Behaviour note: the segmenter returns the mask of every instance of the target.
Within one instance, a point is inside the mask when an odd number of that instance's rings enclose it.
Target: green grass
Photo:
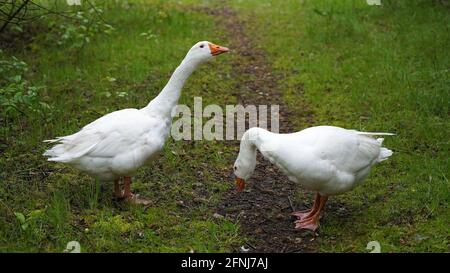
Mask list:
[[[366,242],[378,240],[381,244],[382,251],[434,252],[450,251],[450,214],[449,151],[450,53],[446,45],[450,44],[450,17],[448,8],[435,1],[382,1],[382,7],[366,5],[365,1],[323,1],[233,1],[234,8],[240,10],[249,23],[248,29],[267,53],[275,71],[283,77],[281,83],[285,100],[298,117],[291,119],[299,129],[313,125],[326,124],[370,131],[394,132],[398,136],[386,138],[385,145],[394,151],[394,156],[374,169],[364,185],[350,193],[331,199],[331,202],[343,204],[350,212],[349,216],[340,218],[336,211],[328,213],[324,219],[319,243],[321,251],[365,251]],[[308,123],[308,114],[313,115],[312,122]]]
[[[41,140],[73,133],[86,124],[106,113],[127,107],[142,108],[162,89],[170,74],[195,42],[206,39],[226,46],[222,28],[214,23],[214,17],[184,8],[194,4],[216,5],[208,1],[133,1],[104,5],[105,19],[116,28],[110,35],[99,34],[80,51],[49,42],[47,33],[38,34],[31,44],[8,52],[28,62],[30,69],[25,77],[35,85],[46,86],[39,96],[53,108],[45,117],[21,117],[8,124],[11,128],[2,141],[6,146],[0,159],[0,251],[61,252],[69,241],[80,241],[82,252],[188,252],[231,252],[245,240],[239,230],[239,224],[213,217],[215,206],[224,190],[233,185],[227,182],[238,147],[231,147],[220,141],[168,142],[159,160],[149,167],[143,168],[134,179],[133,190],[156,202],[149,209],[112,201],[112,185],[103,185],[67,166],[46,162],[41,155],[46,147]],[[371,131],[395,132],[398,136],[386,138],[386,146],[395,151],[394,156],[374,169],[364,185],[347,194],[331,198],[329,202],[347,209],[345,214],[335,210],[328,211],[317,239],[319,251],[347,252],[364,251],[367,243],[374,240],[381,242],[381,252],[450,252],[450,193],[448,152],[450,85],[450,19],[449,10],[437,1],[382,1],[383,7],[367,6],[363,0],[345,1],[318,0],[314,1],[237,0],[230,3],[247,22],[246,31],[265,51],[275,73],[279,75],[285,101],[295,113],[292,119],[298,130],[313,125],[326,124]],[[198,69],[185,86],[180,103],[192,106],[194,96],[201,96],[204,104],[235,104],[237,99],[232,95],[238,79],[231,77],[233,54],[221,56]],[[150,31],[157,36],[147,41],[141,33]],[[298,193],[296,201],[306,197]]]
[[[7,145],[0,160],[1,175],[0,196],[0,251],[61,252],[69,241],[79,241],[83,252],[106,252],[110,251],[145,252],[215,252],[230,251],[241,243],[243,237],[238,237],[239,226],[224,219],[214,219],[214,205],[220,197],[219,193],[233,184],[224,182],[222,172],[228,169],[234,153],[222,143],[169,141],[160,159],[151,166],[142,169],[134,180],[132,189],[156,202],[148,209],[115,203],[112,199],[112,185],[101,185],[93,179],[65,166],[48,162],[41,156],[46,147],[42,140],[73,133],[86,124],[106,113],[128,107],[141,108],[157,95],[191,46],[198,41],[207,39],[220,44],[221,29],[215,26],[213,18],[197,12],[185,12],[182,5],[160,1],[128,1],[131,5],[109,3],[105,7],[105,20],[116,28],[110,35],[99,34],[81,50],[58,46],[45,39],[47,34],[38,34],[32,44],[9,53],[27,62],[30,68],[27,78],[35,85],[47,87],[39,96],[52,107],[51,113],[44,118],[34,117],[22,117],[14,121],[14,125],[4,141]],[[203,96],[203,104],[230,104],[235,102],[235,98],[222,91],[219,95],[215,90],[227,90],[234,83],[230,76],[230,57],[224,55],[203,66],[192,75],[184,89],[180,103],[192,105],[194,96]],[[21,212],[26,217],[27,229],[22,227],[14,212]],[[149,40],[140,34],[151,30],[157,37]],[[176,205],[182,200],[187,207]]]

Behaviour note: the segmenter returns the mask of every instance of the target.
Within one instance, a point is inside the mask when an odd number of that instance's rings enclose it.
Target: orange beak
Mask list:
[[[241,178],[237,177],[236,178],[237,193],[238,192],[244,191],[243,190],[245,187],[245,180]]]
[[[228,48],[217,45],[210,43],[208,44],[212,55],[215,56],[220,55],[220,54],[228,52],[229,50]]]

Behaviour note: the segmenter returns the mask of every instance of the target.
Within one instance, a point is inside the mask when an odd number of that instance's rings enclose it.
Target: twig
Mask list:
[[[254,250],[256,250],[256,248],[248,242],[246,240],[245,244]]]
[[[295,249],[287,251],[286,253],[296,253],[304,249],[302,248],[295,248]]]
[[[8,21],[5,22],[0,29],[0,34],[7,26],[15,17],[30,1],[31,0],[25,0],[19,7],[16,11],[9,16]]]
[[[94,5],[88,0],[86,0],[86,1],[91,8],[95,11],[98,17],[103,23],[108,24],[110,24],[104,20],[106,19],[104,19],[102,14],[98,11],[97,7]]]
[[[63,17],[69,19],[79,21],[79,19],[75,17],[66,15],[67,14],[72,14],[76,13],[75,11],[71,12],[73,11],[64,12],[64,11],[59,12],[52,10],[34,2],[32,2],[30,3],[38,7],[43,10],[47,11],[49,13],[47,14],[52,14]]]
[[[274,194],[274,191],[270,189],[263,188],[259,186],[255,185],[254,187],[260,191],[264,193],[270,194]]]
[[[0,204],[2,204],[7,210],[8,211],[9,211],[11,215],[14,215],[14,211],[8,206],[7,206],[6,202],[5,204],[2,200],[0,200]]]

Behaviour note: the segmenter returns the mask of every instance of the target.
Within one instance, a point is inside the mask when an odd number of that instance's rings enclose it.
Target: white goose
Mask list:
[[[297,211],[292,214],[299,218],[295,222],[297,229],[309,229],[313,231],[317,229],[319,217],[329,196],[343,193],[351,190],[365,179],[373,165],[386,159],[393,154],[392,150],[382,147],[383,138],[374,139],[370,136],[383,135],[394,135],[390,133],[361,132],[330,126],[319,126],[305,129],[299,132],[287,134],[276,134],[260,128],[251,128],[242,137],[239,154],[234,165],[234,170],[238,191],[242,191],[245,185],[245,180],[250,178],[256,166],[256,154],[257,148],[263,156],[278,167],[294,182],[306,189],[317,192],[313,207],[305,211]]]
[[[117,197],[139,202],[131,192],[131,177],[139,167],[144,165],[154,158],[162,148],[169,134],[172,120],[171,114],[172,108],[176,106],[184,83],[197,67],[212,57],[229,51],[228,49],[203,40],[194,45],[174,72],[167,84],[156,98],[151,101],[147,106],[141,109],[124,109],[110,113],[90,123],[74,134],[45,141],[58,144],[44,153],[51,161],[67,163],[103,181],[115,181],[114,191]],[[120,187],[119,181],[122,176],[124,180],[124,188],[123,193]]]

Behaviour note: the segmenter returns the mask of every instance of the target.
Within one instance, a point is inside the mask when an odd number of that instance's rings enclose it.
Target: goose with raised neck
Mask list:
[[[115,194],[118,198],[133,201],[137,203],[149,203],[145,199],[134,196],[131,192],[131,177],[139,168],[155,159],[155,155],[161,151],[170,131],[171,123],[171,111],[176,105],[180,96],[181,90],[187,79],[200,64],[205,62],[215,56],[228,52],[227,48],[205,41],[195,43],[181,63],[175,70],[170,79],[158,96],[142,109],[123,109],[108,114],[90,123],[74,134],[45,141],[57,144],[43,154],[51,161],[66,163],[102,181],[114,181],[114,188]],[[123,189],[119,183],[123,177]]]

